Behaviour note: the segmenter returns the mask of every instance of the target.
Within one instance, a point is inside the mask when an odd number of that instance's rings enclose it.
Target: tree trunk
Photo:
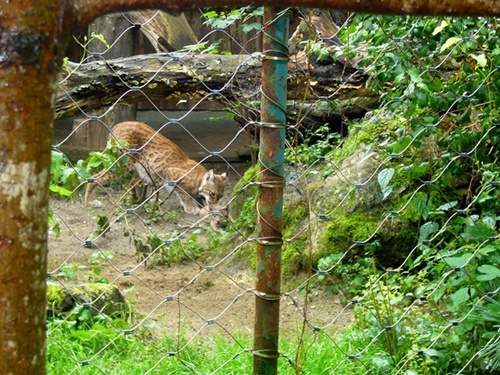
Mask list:
[[[144,24],[143,30],[144,34],[158,53],[178,50],[186,46],[196,44],[197,39],[191,26],[183,13],[177,14],[172,14],[167,12],[161,11],[143,10],[145,11],[135,11],[128,14],[132,22],[139,24]]]
[[[54,102],[51,93],[54,89],[60,58],[57,53],[63,50],[60,16],[60,3],[49,1],[18,2],[2,2],[0,14],[0,220],[0,263],[2,267],[0,274],[0,374],[45,374],[45,340],[46,286],[48,187],[50,174],[51,125],[53,121]]]

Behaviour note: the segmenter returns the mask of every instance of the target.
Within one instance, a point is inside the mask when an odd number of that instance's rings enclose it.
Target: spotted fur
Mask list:
[[[164,187],[169,193],[173,190],[180,200],[185,211],[194,214],[199,214],[201,208],[218,202],[223,195],[225,186],[228,179],[226,173],[215,174],[213,170],[208,170],[198,163],[190,158],[173,142],[142,122],[129,121],[116,124],[110,135],[125,144],[123,149],[128,158],[124,166],[127,171],[135,169],[137,178],[149,186]],[[109,170],[104,170],[92,176],[93,181],[87,184],[85,196],[85,204],[88,205],[91,199],[93,191],[97,185],[104,185],[116,179],[116,174]]]

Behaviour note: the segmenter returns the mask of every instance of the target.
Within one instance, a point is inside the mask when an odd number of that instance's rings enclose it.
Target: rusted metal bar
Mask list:
[[[286,11],[276,8],[265,8],[264,13],[263,67],[262,80],[260,146],[260,172],[258,206],[258,232],[256,286],[257,291],[254,336],[254,374],[276,374],[278,357],[280,292],[282,233],[283,192],[284,180],[284,160],[286,109],[286,93],[288,50],[289,18]]]

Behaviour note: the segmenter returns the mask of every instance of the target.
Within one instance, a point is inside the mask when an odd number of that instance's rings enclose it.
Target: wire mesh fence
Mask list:
[[[53,228],[49,242],[49,299],[48,356],[50,373],[245,373],[251,372],[252,357],[259,354],[252,345],[256,298],[279,299],[281,333],[278,364],[280,373],[309,373],[480,374],[498,367],[498,292],[500,284],[498,233],[498,169],[497,165],[499,53],[495,36],[498,30],[495,20],[390,17],[306,11],[292,13],[293,34],[290,44],[290,100],[287,106],[281,295],[260,295],[254,287],[255,249],[259,242],[270,240],[256,235],[260,219],[256,204],[260,183],[258,144],[260,82],[251,79],[265,56],[235,37],[234,20],[253,31],[250,42],[262,37],[260,9],[246,8],[241,12],[204,15],[214,27],[191,46],[144,61],[139,76],[124,68],[126,59],[108,58],[121,39],[132,33],[156,34],[148,28],[160,14],[155,12],[141,22],[124,14],[125,27],[97,53],[85,45],[82,62],[68,65],[68,72],[59,85],[67,107],[77,108],[69,126],[60,122],[53,153],[51,221]],[[113,100],[103,109],[109,98],[99,97],[89,104],[86,97],[97,92],[81,90],[102,85],[101,75],[72,87],[67,84],[83,70],[87,75],[102,68],[111,77]],[[200,175],[192,183],[197,191],[209,169],[217,176],[229,176],[220,201],[193,192],[188,175]],[[131,123],[126,134],[113,128],[117,121],[138,119],[153,127],[141,142],[137,123]],[[174,162],[183,155],[156,134],[168,136],[193,161]],[[238,58],[226,61],[220,46],[237,45]],[[100,181],[102,169],[118,176],[112,181]],[[135,106],[124,115],[108,115],[124,106]],[[96,184],[92,197],[85,203],[88,184]],[[87,149],[75,154],[85,140]],[[137,173],[126,173],[131,164]]]

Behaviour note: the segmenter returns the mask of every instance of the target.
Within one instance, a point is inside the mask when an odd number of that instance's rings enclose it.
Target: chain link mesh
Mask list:
[[[421,108],[412,121],[405,114],[419,92],[436,80],[453,80],[454,52],[492,26],[488,19],[476,30],[464,26],[453,45],[445,48],[446,39],[436,43],[416,39],[420,19],[406,18],[402,36],[381,17],[367,17],[364,22],[378,22],[388,41],[373,52],[369,41],[349,39],[338,51],[337,59],[354,58],[356,69],[339,78],[339,86],[326,95],[314,86],[315,79],[304,70],[310,103],[325,104],[339,112],[350,136],[326,138],[328,150],[311,156],[317,149],[310,145],[304,150],[303,137],[320,141],[333,134],[309,131],[305,122],[315,107],[303,104],[295,122],[287,124],[288,140],[285,198],[282,295],[257,297],[281,299],[283,341],[279,369],[284,373],[298,373],[315,359],[307,355],[328,346],[330,361],[319,364],[325,373],[481,373],[475,366],[484,351],[498,343],[497,334],[457,368],[439,360],[442,347],[462,348],[454,339],[469,340],[476,314],[491,300],[498,300],[499,285],[494,279],[486,290],[478,285],[477,268],[488,254],[498,253],[497,225],[476,226],[476,212],[483,199],[497,198],[498,169],[493,167],[490,180],[468,175],[471,165],[483,163],[480,153],[494,146],[499,129],[492,112],[482,123],[474,112],[468,129],[475,134],[465,148],[455,149],[457,143],[447,142],[447,137],[464,135],[453,128],[458,113],[469,108],[480,113],[485,89],[495,92],[499,69],[491,69],[471,91],[466,87],[476,76],[464,81],[463,91],[442,100],[442,110],[432,114]],[[252,101],[258,101],[258,86],[242,95],[235,71],[223,86],[215,89],[207,76],[198,75],[196,52],[208,48],[206,42],[223,38],[242,52],[238,70],[263,57],[241,42],[229,28],[213,28],[194,46],[167,55],[154,74],[132,85],[106,56],[126,33],[148,32],[148,25],[158,14],[140,24],[123,15],[130,23],[103,52],[89,51],[80,63],[72,66],[67,78],[95,60],[108,66],[124,90],[102,115],[82,109],[74,126],[54,143],[54,152],[69,152],[86,126],[100,126],[112,134],[114,124],[105,117],[126,103],[128,96],[140,94],[141,102],[162,133],[193,149],[197,160],[221,173],[228,170],[231,182],[220,202],[237,210],[225,229],[214,231],[208,223],[222,213],[210,210],[201,216],[185,214],[173,195],[164,194],[162,186],[176,181],[166,181],[147,192],[149,198],[137,205],[129,199],[125,185],[96,187],[97,204],[85,209],[82,198],[89,176],[74,158],[63,156],[67,171],[80,177],[69,198],[52,198],[51,211],[61,234],[50,233],[48,282],[68,293],[70,310],[55,315],[48,327],[48,357],[64,355],[61,373],[125,373],[112,356],[117,347],[131,349],[138,339],[151,358],[149,367],[136,373],[164,373],[180,367],[187,373],[241,373],[249,370],[253,351],[251,341],[255,294],[251,250],[261,238],[255,238],[257,212],[253,204],[259,181],[258,169],[244,173],[249,164],[236,160],[231,152],[243,144],[253,151],[259,111]],[[405,90],[400,90],[391,75],[373,85],[382,105],[357,122],[344,117],[339,98],[355,77],[379,74],[384,63],[387,70],[400,70],[395,80],[409,80]],[[147,93],[156,76],[178,66],[189,72],[200,88],[183,113],[165,111]],[[215,101],[238,120],[219,127],[208,118],[200,118],[196,111]],[[330,48],[351,33],[356,15],[349,15],[334,35],[317,35],[313,43]],[[416,60],[408,70],[396,57],[412,55],[414,48],[429,48],[429,58]],[[465,194],[445,195],[445,189],[459,179],[479,185]],[[221,336],[230,349],[222,354],[224,361],[198,368],[211,351],[220,351]],[[95,333],[71,332],[71,325],[105,321],[107,328]],[[307,65],[319,55],[315,48],[303,48],[292,63]],[[66,331],[86,349],[76,354],[57,333]],[[81,281],[105,281],[108,288],[79,291]],[[426,261],[440,264],[440,280],[431,284]],[[466,311],[449,309],[450,296],[470,301]],[[126,300],[130,308],[125,315],[114,315],[107,307]],[[105,168],[119,169],[122,156],[107,161],[99,154]],[[81,105],[79,96],[65,87],[65,93],[76,106]],[[468,238],[452,247],[445,240],[454,235]],[[109,299],[113,285],[123,294],[115,301]],[[210,127],[214,127],[216,146],[206,139]],[[347,264],[357,264],[358,275],[347,273]],[[203,130],[196,132],[190,118],[203,123]],[[406,166],[422,162],[422,173]],[[249,41],[261,38],[259,30]],[[348,328],[356,320],[358,330]]]

